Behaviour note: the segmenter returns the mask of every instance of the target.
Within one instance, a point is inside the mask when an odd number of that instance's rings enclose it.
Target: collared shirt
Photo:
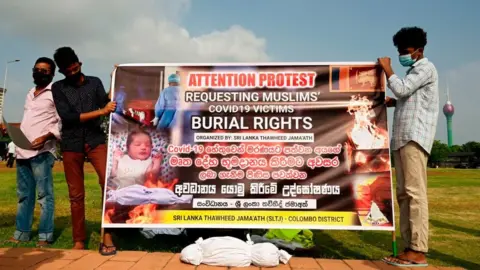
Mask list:
[[[35,96],[35,87],[31,89],[27,95],[24,107],[24,112],[20,127],[21,130],[29,141],[32,141],[51,132],[57,139],[60,139],[60,134],[61,122],[56,110],[51,91],[51,84],[39,92],[37,96]],[[56,155],[56,140],[50,140],[45,143],[43,148],[39,150],[32,150],[22,149],[18,147],[16,149],[17,159],[29,159],[38,155],[44,152],[50,152],[54,155]]]
[[[423,58],[415,63],[408,71],[404,79],[400,79],[398,76],[394,75],[388,78],[388,86],[397,98],[397,101],[394,114],[393,129],[392,131],[393,135],[391,146],[393,150],[397,150],[404,146],[411,141],[418,143],[426,152],[430,154],[435,136],[438,118],[439,108],[438,74],[436,68],[427,58]]]
[[[61,80],[54,83],[52,87],[53,98],[59,115],[62,121],[62,138],[61,145],[62,151],[75,152],[84,152],[86,144],[92,149],[97,146],[106,142],[106,136],[101,126],[102,122],[101,118],[94,119],[86,122],[80,122],[80,114],[94,111],[105,107],[109,100],[108,96],[100,79],[92,76],[85,76],[84,81],[80,86],[73,85],[66,80]]]

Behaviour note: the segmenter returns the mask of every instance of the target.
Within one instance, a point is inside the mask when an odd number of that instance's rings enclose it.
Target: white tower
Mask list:
[[[5,92],[6,92],[4,88],[0,87],[0,123],[3,123],[3,104],[4,106],[3,98],[4,100]]]

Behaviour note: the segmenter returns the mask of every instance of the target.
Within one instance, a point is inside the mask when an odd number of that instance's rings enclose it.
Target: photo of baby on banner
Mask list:
[[[173,72],[168,78],[168,86],[164,88],[163,76],[143,76],[140,71],[130,68],[121,71],[130,73],[121,75],[114,85],[114,98],[118,104],[117,111],[112,117],[109,141],[107,185],[104,221],[106,223],[134,223],[141,222],[136,218],[146,211],[154,211],[158,208],[179,204],[190,204],[192,200],[192,195],[177,196],[173,191],[175,185],[178,181],[177,171],[168,164],[169,157],[166,149],[170,141],[171,128],[175,120],[177,103],[179,76]],[[163,75],[163,71],[157,74]]]
[[[166,134],[152,129],[144,128],[138,125],[130,124],[128,128],[115,127],[116,131],[110,139],[108,179],[107,180],[107,195],[106,200],[107,204],[115,204],[107,211],[111,219],[116,214],[115,205],[119,206],[119,210],[123,207],[132,207],[150,205],[160,206],[187,203],[191,202],[193,196],[178,196],[172,191],[177,181],[175,170],[168,167],[168,159],[164,153],[168,140]]]

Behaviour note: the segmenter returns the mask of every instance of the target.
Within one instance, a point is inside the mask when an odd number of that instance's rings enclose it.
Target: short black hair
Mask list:
[[[416,49],[423,48],[427,45],[427,34],[422,28],[416,27],[404,27],[397,32],[393,37],[393,42],[394,46],[400,49],[412,48]]]
[[[153,142],[150,134],[146,131],[142,129],[137,129],[130,132],[127,137],[126,144],[126,146],[127,152],[136,135],[146,135],[149,137],[151,145]]]
[[[50,67],[51,73],[54,74],[56,69],[56,65],[54,61],[50,58],[46,57],[41,57],[36,60],[35,65],[37,65],[39,63],[44,63],[49,65]]]
[[[60,70],[68,68],[71,65],[77,62],[79,62],[79,59],[75,52],[72,48],[68,47],[61,47],[56,50],[54,54],[54,59]]]

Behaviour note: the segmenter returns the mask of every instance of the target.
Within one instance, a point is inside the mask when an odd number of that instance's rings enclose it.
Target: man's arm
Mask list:
[[[410,73],[406,75],[404,79],[400,79],[396,74],[391,74],[391,75],[386,72],[388,77],[388,87],[390,88],[397,98],[406,98],[410,96],[416,92],[420,88],[429,82],[432,75],[431,69],[427,67],[414,67],[410,72]]]
[[[96,94],[97,104],[99,108],[104,108],[110,101],[110,92],[108,95],[106,92],[102,82],[99,78],[98,81],[98,83],[96,89]]]
[[[67,98],[60,88],[54,84],[52,87],[52,93],[54,101],[58,114],[60,117],[62,122],[65,124],[73,125],[88,121],[102,116],[108,114],[104,108],[96,110],[91,112],[85,113],[79,113],[71,109],[70,105]]]
[[[55,119],[52,127],[47,135],[49,140],[51,139],[55,139],[60,140],[61,138],[61,119],[56,110],[55,111]]]
[[[80,122],[86,122],[106,115],[109,113],[103,108],[90,112],[86,113],[82,113],[80,116]]]

